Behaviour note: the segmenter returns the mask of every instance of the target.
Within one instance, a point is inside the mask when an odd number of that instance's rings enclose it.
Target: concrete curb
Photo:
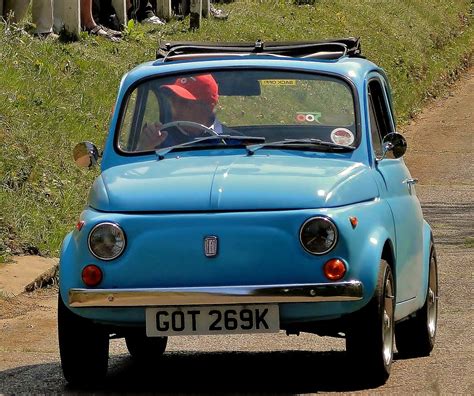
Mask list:
[[[56,265],[49,269],[35,278],[35,280],[25,286],[24,290],[27,292],[31,292],[37,289],[43,288],[51,286],[58,284],[59,267],[60,266]]]
[[[58,268],[58,263],[59,259],[55,258],[48,258],[37,256],[13,256],[12,262],[0,265],[0,294],[6,297],[13,297],[22,293],[26,290],[31,291],[41,287],[45,287],[56,283]]]

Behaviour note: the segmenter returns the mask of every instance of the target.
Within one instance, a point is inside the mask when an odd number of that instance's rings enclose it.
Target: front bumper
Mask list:
[[[277,303],[328,302],[360,301],[363,296],[363,284],[359,281],[309,284],[235,286],[201,287],[166,288],[116,289],[83,289],[75,288],[69,290],[69,305],[76,308],[87,307],[131,307],[209,305],[246,304]]]

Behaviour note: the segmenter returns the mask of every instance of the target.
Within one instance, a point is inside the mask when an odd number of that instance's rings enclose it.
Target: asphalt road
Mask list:
[[[166,354],[151,367],[138,366],[128,357],[122,340],[112,340],[108,379],[102,388],[83,391],[68,387],[62,376],[57,347],[55,312],[55,290],[41,291],[32,296],[25,295],[11,302],[0,319],[0,394],[77,394],[82,392],[100,394],[129,393],[180,393],[184,394],[233,393],[300,394],[337,392],[391,394],[474,394],[473,301],[472,239],[473,235],[473,168],[472,164],[474,112],[474,72],[472,68],[453,88],[450,95],[430,105],[404,132],[408,139],[409,149],[406,160],[413,176],[421,179],[417,191],[426,217],[433,227],[438,256],[440,284],[439,326],[435,348],[430,357],[400,360],[396,354],[390,378],[384,386],[376,388],[350,375],[352,367],[347,363],[343,340],[326,338],[305,334],[287,337],[284,333],[263,336],[187,337],[171,338]]]

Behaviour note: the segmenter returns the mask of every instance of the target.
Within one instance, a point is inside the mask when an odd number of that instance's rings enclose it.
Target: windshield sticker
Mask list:
[[[333,143],[346,146],[351,146],[354,141],[354,134],[349,130],[345,128],[337,128],[332,131],[330,136]]]
[[[299,122],[307,122],[320,124],[319,120],[321,116],[321,112],[297,112],[296,117],[296,121]]]
[[[284,79],[269,79],[265,80],[261,80],[261,85],[276,86],[295,86],[296,84],[296,80]]]

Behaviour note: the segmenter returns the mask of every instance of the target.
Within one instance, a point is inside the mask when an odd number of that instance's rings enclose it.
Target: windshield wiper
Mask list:
[[[246,136],[238,135],[214,135],[212,136],[208,136],[194,139],[195,140],[176,145],[163,148],[156,150],[155,152],[159,160],[164,159],[166,154],[175,150],[180,149],[195,148],[199,148],[208,147],[208,145],[199,144],[203,142],[216,141],[221,141],[225,146],[227,141],[238,140],[240,146],[245,144],[240,142],[250,142],[261,143],[265,142],[265,138],[263,137]],[[236,145],[230,145],[227,147],[233,147]],[[246,147],[249,146],[245,143]]]
[[[311,138],[305,138],[303,139],[287,139],[280,141],[271,142],[259,144],[249,145],[246,147],[249,155],[253,155],[259,149],[268,147],[273,148],[279,148],[283,147],[293,149],[298,149],[312,147],[324,147],[331,148],[337,150],[346,150],[351,151],[355,149],[355,147],[351,146],[342,145],[325,141],[319,139]]]

